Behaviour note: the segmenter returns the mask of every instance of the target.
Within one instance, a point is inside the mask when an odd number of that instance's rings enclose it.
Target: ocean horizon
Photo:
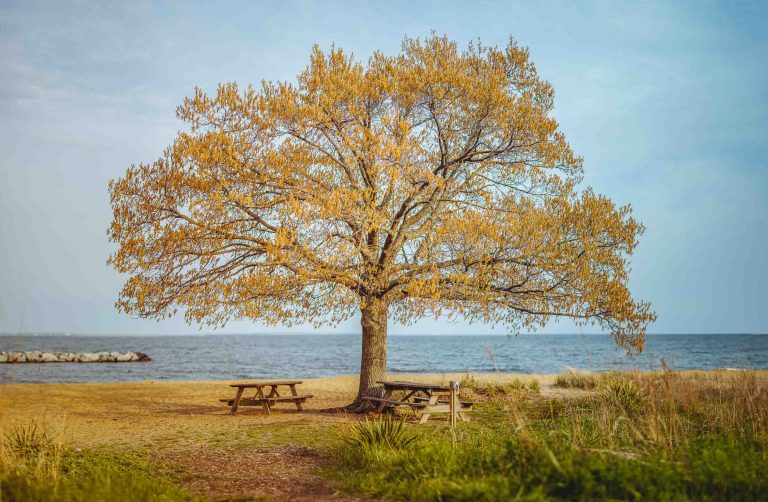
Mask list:
[[[0,339],[0,351],[70,351],[74,352],[125,351],[145,352],[153,359],[149,363],[88,363],[0,364],[0,383],[92,382],[254,379],[277,378],[310,378],[357,374],[360,366],[360,334],[285,334],[131,335],[38,334],[4,334]],[[390,335],[388,346],[388,373],[516,373],[527,374],[558,373],[567,368],[595,371],[620,370],[653,370],[665,367],[677,370],[733,368],[768,369],[768,334],[648,334],[643,354],[629,356],[607,335],[563,334],[522,334],[518,335]]]

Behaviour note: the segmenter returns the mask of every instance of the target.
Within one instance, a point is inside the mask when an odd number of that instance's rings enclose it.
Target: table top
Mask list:
[[[451,389],[450,385],[434,384],[414,382],[404,381],[376,381],[385,386],[385,388],[396,390],[414,390],[421,389],[425,390],[450,391]]]
[[[230,387],[240,387],[244,388],[255,387],[271,386],[282,385],[294,385],[303,383],[299,380],[285,380],[281,381],[272,381],[254,382],[231,384]]]

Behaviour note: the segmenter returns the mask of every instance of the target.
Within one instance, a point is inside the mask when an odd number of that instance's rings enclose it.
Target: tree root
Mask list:
[[[358,399],[343,408],[348,412],[353,413],[359,413],[361,414],[370,412],[375,411],[375,406],[371,403],[362,399]]]

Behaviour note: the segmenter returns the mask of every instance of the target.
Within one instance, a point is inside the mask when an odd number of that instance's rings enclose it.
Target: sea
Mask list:
[[[0,351],[67,351],[71,352],[134,351],[146,353],[153,360],[145,363],[87,363],[0,364],[0,384],[15,383],[214,380],[324,377],[359,373],[361,341],[360,335],[327,334],[245,335],[213,334],[209,335],[142,336],[0,335]],[[647,335],[643,354],[629,356],[607,335],[560,335],[528,334],[511,336],[451,335],[389,336],[388,341],[388,371],[391,376],[400,373],[520,373],[527,374],[558,373],[567,368],[597,371],[621,369],[652,370],[666,367],[676,370],[733,368],[768,369],[768,335],[682,335]]]

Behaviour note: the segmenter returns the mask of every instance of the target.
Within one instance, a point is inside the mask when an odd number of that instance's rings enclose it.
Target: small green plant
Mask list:
[[[418,437],[413,431],[405,426],[405,416],[398,420],[394,419],[391,415],[386,415],[385,417],[374,420],[370,420],[366,417],[365,421],[352,425],[350,429],[349,434],[345,439],[348,443],[357,446],[366,448],[377,447],[385,447],[393,449],[399,449],[407,447],[414,443]]]
[[[539,381],[534,379],[529,382],[528,386],[529,390],[537,392],[541,391],[540,390],[540,385]]]

